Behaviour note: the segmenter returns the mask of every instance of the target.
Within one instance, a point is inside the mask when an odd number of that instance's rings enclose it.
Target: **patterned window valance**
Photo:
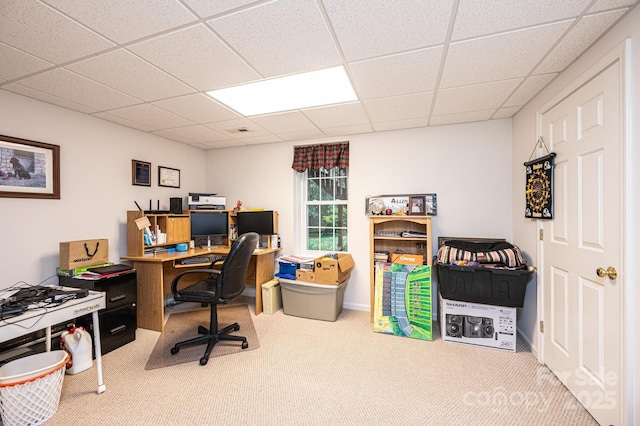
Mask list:
[[[323,167],[328,170],[334,167],[345,169],[349,167],[349,142],[345,143],[312,145],[295,147],[292,168],[298,172],[303,173],[308,169],[317,170]]]

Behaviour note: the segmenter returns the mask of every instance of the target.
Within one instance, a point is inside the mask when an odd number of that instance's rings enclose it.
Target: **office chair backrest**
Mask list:
[[[220,300],[224,303],[240,295],[244,290],[248,265],[254,250],[256,249],[259,239],[259,235],[255,233],[246,233],[241,235],[233,244],[222,266],[221,272],[218,278],[218,282],[221,286]]]

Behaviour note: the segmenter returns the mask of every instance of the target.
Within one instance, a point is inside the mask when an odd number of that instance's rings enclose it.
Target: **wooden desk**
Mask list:
[[[171,293],[171,282],[179,273],[189,269],[202,269],[210,264],[190,265],[181,265],[180,260],[190,257],[212,255],[226,255],[229,251],[229,247],[223,246],[191,249],[185,252],[160,253],[147,256],[123,256],[123,260],[131,261],[138,274],[137,281],[137,327],[163,332],[164,328],[164,295]],[[252,256],[247,273],[247,283],[256,287],[256,296],[255,311],[256,315],[262,313],[262,284],[272,280],[274,275],[275,254],[282,249],[257,249]],[[189,277],[185,277],[181,282],[189,283]],[[202,278],[196,276],[191,279],[195,281]]]
[[[10,340],[46,328],[46,350],[51,351],[51,326],[91,313],[93,318],[94,330],[94,343],[96,359],[96,365],[98,376],[98,386],[97,393],[99,394],[105,391],[106,387],[103,382],[101,353],[100,330],[98,311],[106,308],[106,298],[104,292],[90,291],[87,297],[69,300],[57,306],[41,309],[30,310],[21,315],[0,321],[0,329],[1,341]]]

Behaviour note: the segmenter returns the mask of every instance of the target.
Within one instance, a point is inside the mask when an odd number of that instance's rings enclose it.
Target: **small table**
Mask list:
[[[94,341],[96,360],[96,366],[98,374],[98,394],[102,393],[107,389],[103,382],[99,318],[98,311],[106,308],[106,298],[104,292],[89,291],[89,295],[83,298],[69,300],[55,307],[29,310],[21,315],[0,321],[0,331],[1,341],[7,341],[46,328],[46,350],[51,351],[51,326],[91,313],[94,326]]]

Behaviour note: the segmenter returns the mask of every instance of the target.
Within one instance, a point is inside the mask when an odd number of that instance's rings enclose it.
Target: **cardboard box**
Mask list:
[[[107,263],[109,254],[108,239],[95,239],[91,240],[85,240],[65,242],[59,242],[60,269],[65,270],[70,270],[82,267],[99,265]]]
[[[423,265],[423,255],[409,254],[392,253],[391,256],[391,263],[395,263],[409,265]]]
[[[351,255],[346,253],[339,253],[337,254],[331,254],[336,258],[330,257],[328,255],[316,258],[314,264],[316,283],[323,284],[337,285],[343,282],[349,278],[352,269],[355,265],[354,261]]]
[[[308,271],[300,269],[299,268],[296,272],[296,280],[304,281],[306,282],[315,283],[316,281],[315,271]]]
[[[282,302],[281,289],[280,284],[277,278],[266,283],[262,284],[262,294],[263,312],[267,314],[273,314],[282,308]]]
[[[441,335],[444,341],[516,352],[516,308],[481,304],[462,301],[443,299],[440,295],[439,299],[440,307],[440,323]]]

